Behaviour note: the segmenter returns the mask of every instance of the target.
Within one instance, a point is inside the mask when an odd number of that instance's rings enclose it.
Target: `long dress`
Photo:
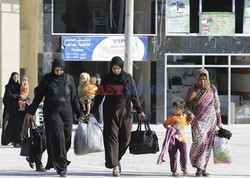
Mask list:
[[[44,106],[43,110],[45,125],[46,139],[47,143],[48,161],[45,169],[55,168],[58,173],[62,172],[67,171],[67,165],[70,163],[67,159],[67,153],[70,148],[71,144],[71,138],[73,117],[72,110],[73,108],[78,118],[81,114],[80,107],[73,77],[65,73],[58,77],[57,78],[53,72],[47,74],[43,77],[41,82],[38,87],[37,92],[34,99],[32,103],[28,109],[27,113],[34,115],[36,110],[44,97]]]
[[[127,77],[127,81],[125,86],[117,83],[106,75],[103,80],[96,95],[92,112],[94,115],[98,110],[98,108],[105,95],[105,99],[103,103],[103,111],[104,127],[103,132],[104,136],[105,158],[105,166],[108,168],[113,168],[119,165],[119,160],[121,160],[127,149],[130,142],[132,126],[133,120],[131,112],[131,106],[131,100],[137,112],[141,113],[142,110],[137,93],[137,91],[133,77],[130,74],[126,73]]]
[[[221,122],[220,107],[219,97],[215,86],[213,85],[212,85],[207,95],[202,102],[198,105],[192,108],[192,111],[195,116],[195,117],[191,124],[192,136],[192,143],[190,153],[190,157],[191,163],[193,167],[203,169],[201,170],[206,170],[207,165],[210,157],[211,151],[213,145],[213,141],[215,136],[216,126],[217,126],[222,123]],[[197,99],[201,94],[201,90],[197,90]]]
[[[19,112],[18,109],[19,109],[18,100],[20,97],[20,84],[18,83],[10,83],[5,86],[5,92],[3,101],[4,103],[4,109],[3,122],[2,145],[6,145],[10,143],[12,141],[14,145],[19,143],[20,145],[21,141],[20,134],[22,126],[23,119],[22,114],[24,112]]]

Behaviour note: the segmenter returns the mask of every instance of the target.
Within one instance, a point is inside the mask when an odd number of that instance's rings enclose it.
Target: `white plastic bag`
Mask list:
[[[231,159],[230,148],[229,141],[228,139],[219,137],[216,134],[214,141],[213,149],[214,161],[215,164],[229,164],[233,161]]]
[[[102,130],[94,117],[91,117],[86,124],[84,121],[79,121],[78,126],[75,132],[74,143],[74,153],[77,155],[84,155],[89,153],[98,152],[104,151],[103,139],[103,135]]]

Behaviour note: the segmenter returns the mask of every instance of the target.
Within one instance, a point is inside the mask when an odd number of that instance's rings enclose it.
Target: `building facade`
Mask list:
[[[161,1],[157,0],[134,0],[134,37],[147,38],[147,60],[134,60],[133,65],[133,74],[140,92],[140,97],[145,113],[152,123],[162,123],[171,111],[171,102],[178,98],[183,99],[189,87],[193,84],[195,71],[199,68],[205,68],[209,70],[212,83],[217,86],[221,101],[221,110],[223,118],[223,123],[228,124],[241,123],[236,116],[240,115],[247,120],[248,114],[248,102],[250,98],[250,88],[248,84],[250,79],[250,45],[248,27],[249,17],[248,0],[182,0],[178,1],[172,0]],[[14,59],[15,67],[7,60],[12,56],[4,52],[11,49],[10,41],[6,36],[9,24],[5,24],[4,18],[5,14],[4,8],[6,4],[1,3],[1,30],[0,41],[2,45],[1,50],[1,96],[3,96],[4,87],[12,70],[28,75],[31,81],[31,87],[36,87],[43,74],[51,71],[51,61],[54,57],[61,56],[65,46],[62,39],[71,39],[76,36],[80,38],[109,38],[113,39],[124,36],[125,14],[125,1],[99,0],[44,0],[34,1],[30,0],[16,1],[12,3],[17,5],[18,9],[16,18],[20,17],[20,21],[16,20],[10,21],[20,29],[9,34],[9,38],[14,38],[13,34],[17,34],[15,41],[21,41],[14,44],[16,53]],[[77,84],[80,72],[87,72],[93,75],[97,73],[103,75],[109,71],[109,60],[100,55],[92,58],[66,60],[66,71],[74,76]]]

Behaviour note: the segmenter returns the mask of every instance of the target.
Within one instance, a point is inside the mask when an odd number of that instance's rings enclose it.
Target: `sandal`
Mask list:
[[[174,177],[179,177],[179,174],[177,172],[173,172],[172,175]]]

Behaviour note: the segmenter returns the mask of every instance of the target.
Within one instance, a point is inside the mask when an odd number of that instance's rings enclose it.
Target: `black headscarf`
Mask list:
[[[18,75],[18,76],[20,75],[16,72],[12,72],[11,76],[10,77],[7,85],[19,85],[19,82],[15,82],[13,78],[14,75]]]
[[[108,75],[109,75],[110,79],[114,81],[117,84],[121,84],[125,85],[127,80],[127,76],[123,69],[124,64],[122,60],[119,56],[116,56],[112,58],[110,67],[110,71]],[[112,68],[114,65],[118,65],[121,69],[121,73],[117,75],[113,73]]]
[[[54,72],[55,68],[58,67],[62,68],[64,71],[65,66],[65,62],[61,59],[59,58],[55,58],[52,63],[52,72]]]
[[[6,86],[6,87],[11,88],[12,92],[15,92],[12,94],[20,94],[20,86],[19,81],[15,82],[13,78],[15,76],[13,75],[18,75],[18,76],[20,75],[16,72],[12,72],[11,76],[10,77],[7,85]],[[6,90],[4,94],[3,101],[3,102],[6,107],[8,104],[8,97],[6,92]]]
[[[59,89],[60,93],[61,96],[65,96],[66,94],[66,89],[64,81],[65,76],[63,72],[61,75],[56,75],[54,71],[56,67],[60,67],[61,68],[64,70],[65,66],[65,62],[63,60],[59,58],[55,58],[52,63],[52,69],[53,81],[58,84]]]

